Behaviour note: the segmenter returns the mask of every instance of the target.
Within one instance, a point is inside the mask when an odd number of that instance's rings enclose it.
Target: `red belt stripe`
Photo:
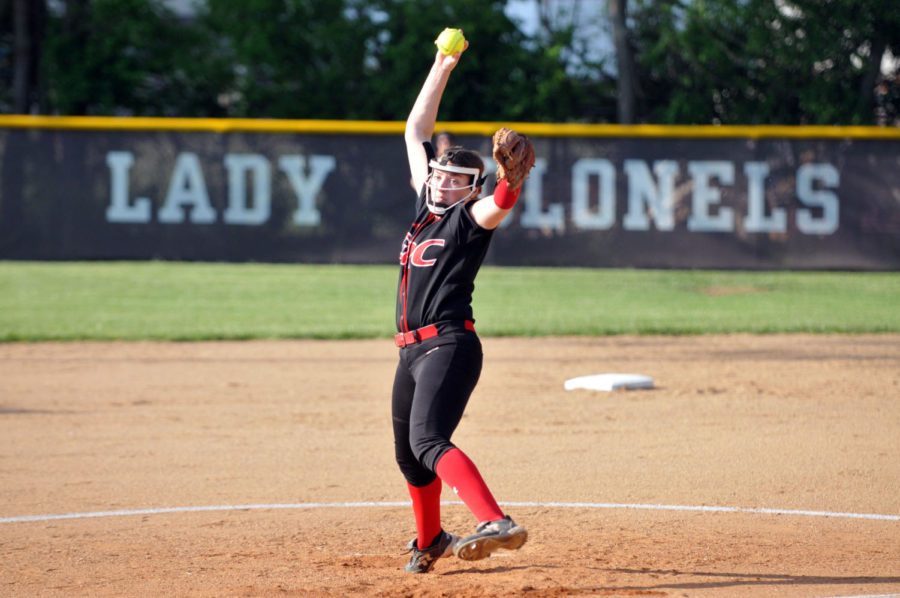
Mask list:
[[[437,325],[429,325],[409,332],[399,333],[395,335],[395,342],[398,347],[403,347],[410,345],[439,336],[439,331]],[[466,320],[464,324],[465,329],[471,331],[475,332],[474,324],[472,321]]]

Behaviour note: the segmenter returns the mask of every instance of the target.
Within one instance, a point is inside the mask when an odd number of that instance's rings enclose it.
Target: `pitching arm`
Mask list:
[[[462,51],[452,55],[445,55],[438,51],[433,64],[407,119],[404,138],[407,150],[407,154],[414,187],[417,191],[421,189],[427,177],[428,160],[422,143],[430,140],[434,131],[440,101],[452,71],[458,63],[461,55],[469,45],[467,41]]]

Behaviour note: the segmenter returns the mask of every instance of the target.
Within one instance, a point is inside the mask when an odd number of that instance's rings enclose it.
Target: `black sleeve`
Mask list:
[[[427,161],[430,163],[435,157],[435,151],[430,141],[424,141],[423,145],[426,155]],[[425,186],[419,190],[419,194],[416,203],[416,210],[419,211],[425,204]],[[428,168],[428,175],[431,171],[430,165]]]

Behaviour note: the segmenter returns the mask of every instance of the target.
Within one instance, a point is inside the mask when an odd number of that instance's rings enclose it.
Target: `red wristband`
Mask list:
[[[494,191],[493,198],[495,203],[500,209],[509,210],[516,204],[519,194],[521,190],[521,186],[517,189],[513,191],[508,189],[508,184],[506,179],[503,179],[498,182]]]

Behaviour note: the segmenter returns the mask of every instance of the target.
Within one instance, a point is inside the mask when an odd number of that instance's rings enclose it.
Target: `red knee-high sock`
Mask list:
[[[490,491],[473,462],[459,448],[453,448],[445,453],[438,461],[435,468],[438,474],[454,491],[480,522],[501,519],[503,514]]]
[[[417,546],[421,549],[428,547],[441,530],[440,498],[442,487],[441,477],[437,477],[433,482],[423,487],[418,487],[407,483],[412,502],[417,531]]]

